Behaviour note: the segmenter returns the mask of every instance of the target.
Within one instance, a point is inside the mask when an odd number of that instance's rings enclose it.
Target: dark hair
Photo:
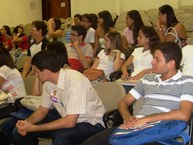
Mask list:
[[[164,58],[165,58],[166,62],[168,62],[172,60],[176,61],[175,62],[175,64],[177,71],[180,67],[180,65],[182,57],[182,53],[181,49],[177,43],[173,42],[165,42],[161,44],[156,48],[156,50],[160,50],[163,54]]]
[[[93,18],[92,19],[92,23],[91,27],[96,30],[98,26],[97,25],[98,21],[97,23],[98,19],[98,16],[96,14],[92,13],[88,15],[91,15],[89,17]]]
[[[158,35],[155,29],[151,26],[142,26],[140,29],[144,35],[145,37],[149,39],[149,44],[148,44],[152,54],[153,54],[155,49],[160,42],[159,36]]]
[[[70,64],[68,62],[68,58],[67,51],[65,46],[62,42],[58,41],[53,41],[55,42],[49,42],[47,45],[47,50],[49,50],[55,52],[55,54],[56,54],[58,59],[62,61],[59,62],[63,62],[61,67],[62,67],[66,64]]]
[[[19,26],[14,27],[12,34],[17,34],[18,33],[18,29],[21,28],[22,30],[22,34],[19,35],[19,37],[21,37],[25,35],[23,27],[21,25],[17,25]]]
[[[132,11],[128,11],[127,14],[134,22],[133,27],[133,33],[134,45],[138,44],[137,43],[137,39],[140,27],[143,26],[144,26],[144,24],[141,17],[140,13],[136,10],[130,10]]]
[[[11,36],[11,31],[9,26],[5,25],[3,25],[4,29],[5,29],[7,34],[10,36]]]
[[[112,43],[114,47],[119,50],[122,51],[123,48],[121,34],[120,33],[115,31],[116,32],[109,32],[107,33],[107,37],[110,39],[111,43],[111,45]]]
[[[34,55],[34,57],[32,59],[32,65],[35,65],[40,71],[44,71],[42,70],[47,69],[53,72],[58,72],[65,64],[69,64],[68,63],[67,59],[68,61],[67,53],[65,45],[61,42],[57,41],[53,42],[48,43],[47,50],[45,50],[41,51]]]
[[[87,32],[87,31],[85,27],[81,25],[75,25],[71,27],[72,30],[77,32],[79,37],[81,34],[83,37],[83,41],[86,36]]]
[[[176,17],[173,9],[170,5],[166,4],[167,5],[164,5],[160,7],[159,8],[159,12],[163,14],[166,14],[167,24],[166,24],[168,28],[171,27],[175,26],[178,22],[177,18]]]
[[[33,20],[32,25],[34,25],[38,31],[39,30],[41,29],[42,31],[42,36],[46,36],[48,29],[47,31],[47,26],[44,21],[40,21],[36,20],[38,21],[34,21]]]
[[[0,49],[0,67],[4,66],[2,65],[6,65],[6,66],[11,68],[12,69],[16,68],[15,67],[15,65],[12,59],[8,50],[1,46]]]
[[[109,31],[110,27],[114,27],[114,25],[112,17],[109,11],[105,10],[98,13],[99,18],[102,18],[104,23],[104,27],[103,27],[105,34]]]
[[[90,14],[83,14],[82,16],[82,20],[84,18],[88,20],[89,23],[92,23],[92,19],[93,20]]]
[[[55,30],[57,30],[61,28],[61,22],[60,18],[54,18],[55,26]]]
[[[78,14],[76,14],[75,13],[74,18],[77,17],[81,20],[82,20],[82,15]]]

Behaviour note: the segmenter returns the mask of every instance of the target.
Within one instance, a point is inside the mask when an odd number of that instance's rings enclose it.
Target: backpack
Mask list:
[[[184,145],[189,141],[189,137],[187,133],[184,132],[185,128],[187,127],[187,123],[184,121],[174,120],[170,120],[172,121],[162,121],[154,123],[150,123],[143,126],[138,127],[130,129],[120,129],[119,127],[115,129],[115,130],[111,136],[109,142],[113,145],[139,145],[147,143],[156,142],[162,143],[166,145],[172,144],[173,145]],[[181,143],[174,139],[175,138],[180,137],[180,135],[183,139],[185,141]]]

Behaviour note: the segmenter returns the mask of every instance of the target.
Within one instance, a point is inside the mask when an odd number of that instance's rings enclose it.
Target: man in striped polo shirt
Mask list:
[[[124,121],[120,128],[126,129],[145,125],[148,123],[164,120],[178,120],[187,121],[190,119],[193,108],[193,78],[189,76],[183,76],[181,72],[179,71],[182,54],[181,50],[177,44],[173,42],[164,42],[158,46],[154,53],[152,64],[152,74],[149,74],[143,77],[137,84],[118,104],[118,108]],[[109,138],[115,128],[110,128],[100,133],[89,139],[80,145],[98,145],[102,144],[105,145],[109,145]],[[128,110],[128,106],[132,105],[134,102],[143,97],[144,100],[139,110],[132,116]]]
[[[189,76],[183,76],[181,72],[179,71],[182,54],[181,49],[175,43],[171,42],[165,42],[159,46],[155,51],[154,56],[152,62],[152,72],[155,74],[150,74],[145,76],[119,103],[118,107],[121,114],[124,120],[124,124],[122,126],[126,128],[133,126],[137,126],[144,125],[151,122],[163,120],[180,120],[189,121],[193,108],[193,78]],[[128,106],[129,106],[136,100],[144,96],[144,101],[139,111],[134,115],[136,116],[131,116],[127,110]]]

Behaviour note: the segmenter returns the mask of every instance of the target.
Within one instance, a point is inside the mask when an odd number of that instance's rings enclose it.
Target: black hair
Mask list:
[[[6,66],[11,68],[12,69],[16,68],[15,67],[15,65],[10,55],[9,51],[2,46],[0,48],[0,67],[4,66],[2,65],[6,65]]]
[[[110,27],[114,27],[114,23],[112,17],[112,16],[109,11],[105,10],[100,12],[99,11],[98,16],[103,19],[104,26],[103,27],[105,34],[109,31]]]
[[[134,45],[138,44],[137,43],[137,39],[139,31],[141,26],[144,26],[144,24],[141,17],[140,13],[136,10],[130,10],[132,11],[128,11],[127,14],[134,22],[133,25],[133,33]]]
[[[7,34],[10,36],[11,36],[11,31],[9,26],[5,25],[3,25],[4,29],[5,29]]]
[[[166,24],[168,28],[171,27],[175,26],[178,22],[177,18],[176,17],[173,9],[170,5],[166,4],[167,5],[164,5],[160,7],[159,8],[159,12],[163,14],[166,14],[167,20],[167,24]]]
[[[82,20],[82,15],[78,14],[76,14],[75,13],[74,18],[77,17],[81,20],[80,21]]]
[[[47,50],[49,50],[55,52],[55,54],[56,54],[58,59],[62,61],[60,62],[64,62],[60,65],[63,65],[61,66],[62,68],[65,64],[69,64],[68,61],[68,56],[67,51],[65,46],[62,42],[58,41],[53,41],[55,42],[49,42],[47,45]]]
[[[44,21],[39,21],[37,20],[32,22],[32,27],[34,25],[38,31],[39,30],[41,29],[42,31],[42,36],[46,36],[48,29],[47,31],[47,26]]]
[[[55,26],[55,30],[57,30],[61,28],[61,22],[60,18],[54,18]]]
[[[166,62],[168,62],[172,60],[176,61],[175,62],[176,69],[178,70],[180,67],[182,57],[182,53],[181,49],[177,43],[173,42],[163,42],[165,43],[161,43],[156,49],[156,50],[160,50],[163,54],[164,58],[165,58]]]
[[[44,71],[42,70],[47,69],[53,72],[57,72],[66,64],[68,64],[68,60],[67,53],[65,45],[61,42],[57,41],[52,42],[48,43],[47,48],[47,50],[45,50],[41,51],[34,55],[34,57],[32,59],[32,65],[36,66],[40,71]]]
[[[93,18],[92,19],[92,23],[91,27],[96,30],[97,29],[97,25],[98,21],[97,23],[98,19],[98,16],[96,14],[92,13],[88,15],[91,15],[89,17]]]
[[[155,49],[160,42],[159,36],[158,35],[155,29],[151,26],[142,26],[140,29],[145,37],[149,39],[149,43],[148,44],[152,54],[153,54]]]
[[[75,25],[71,27],[72,30],[77,32],[78,36],[82,35],[83,37],[83,41],[85,37],[86,37],[87,31],[87,30],[84,26],[80,25]]]
[[[21,28],[22,30],[22,34],[19,35],[19,37],[21,37],[25,35],[23,27],[20,25],[19,25],[15,27],[14,28],[12,33],[17,34],[18,33],[18,29]]]

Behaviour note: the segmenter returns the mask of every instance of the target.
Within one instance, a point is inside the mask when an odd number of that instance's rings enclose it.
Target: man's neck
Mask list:
[[[44,37],[43,36],[39,36],[39,37],[34,38],[35,42],[37,43],[41,42]]]
[[[58,83],[59,71],[55,73],[54,72],[50,72],[49,74],[49,78],[48,81],[54,84],[57,84]]]
[[[162,74],[160,78],[163,80],[161,81],[164,81],[170,79],[175,75],[177,74],[177,70],[173,70],[175,71],[171,71],[165,74]]]

